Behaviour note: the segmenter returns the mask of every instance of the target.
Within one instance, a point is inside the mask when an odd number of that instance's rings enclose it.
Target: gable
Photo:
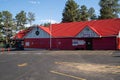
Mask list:
[[[87,38],[94,37],[100,37],[96,32],[89,27],[85,27],[76,37],[80,38],[83,37]]]
[[[51,36],[49,34],[40,28],[38,27],[36,27],[28,33],[24,38],[49,38]]]

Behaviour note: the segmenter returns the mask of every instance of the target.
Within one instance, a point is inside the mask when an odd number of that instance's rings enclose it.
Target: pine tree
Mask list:
[[[88,11],[90,21],[91,20],[96,20],[97,18],[96,13],[95,15],[95,11],[93,7],[91,7]]]
[[[2,37],[2,12],[0,12],[0,38],[3,38]],[[2,39],[0,39],[0,40],[1,40]]]
[[[87,7],[84,5],[82,5],[80,10],[81,20],[83,21],[87,21],[89,16]]]
[[[40,26],[49,27],[51,23],[49,22],[47,23],[40,24]]]
[[[35,21],[35,14],[31,12],[28,12],[28,18],[27,19],[30,24],[30,27],[32,25],[32,21]]]
[[[119,0],[100,0],[99,4],[101,8],[100,10],[100,14],[99,19],[105,19],[114,18],[118,18],[118,14],[120,13],[120,6],[119,2],[118,4]]]
[[[62,17],[62,22],[71,22],[80,21],[80,17],[79,6],[74,0],[68,0],[66,3],[65,7],[62,14],[63,18]]]
[[[13,18],[12,20],[12,14],[8,11],[2,11],[1,15],[2,13],[2,32],[5,37],[6,41],[6,44],[9,44],[10,37],[12,36],[12,22]]]
[[[25,29],[25,25],[27,22],[26,12],[22,11],[15,16],[17,23],[17,27],[18,25],[19,29]]]

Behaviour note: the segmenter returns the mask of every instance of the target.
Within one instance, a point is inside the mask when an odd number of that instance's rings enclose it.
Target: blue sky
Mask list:
[[[0,0],[0,12],[6,10],[10,11],[13,15],[13,17],[22,10],[24,10],[26,12],[31,12],[35,13],[35,17],[36,21],[35,19],[34,24],[39,24],[44,23],[51,20],[53,23],[56,22],[58,23],[61,22],[62,17],[62,13],[65,6],[65,4],[67,0]],[[93,7],[95,8],[96,12],[96,14],[99,14],[99,10],[100,8],[98,4],[99,2],[99,0],[75,0],[76,3],[81,6],[82,5],[86,5],[88,8]]]

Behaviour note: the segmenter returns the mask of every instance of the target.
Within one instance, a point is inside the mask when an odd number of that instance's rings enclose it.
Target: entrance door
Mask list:
[[[92,46],[93,48],[92,43],[92,38],[88,38],[87,40],[86,38],[86,49],[88,50],[92,50],[93,49]]]

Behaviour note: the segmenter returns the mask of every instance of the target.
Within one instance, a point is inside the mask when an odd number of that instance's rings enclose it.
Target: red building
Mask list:
[[[120,32],[119,34],[120,28],[120,19],[109,19],[105,20],[98,20],[82,22],[72,22],[68,23],[52,24],[49,28],[40,26],[30,28],[27,30],[21,31],[14,37],[17,38],[23,38],[24,40],[24,47],[27,48],[37,48],[50,49],[67,50],[83,49],[86,50],[115,50],[120,49]]]

